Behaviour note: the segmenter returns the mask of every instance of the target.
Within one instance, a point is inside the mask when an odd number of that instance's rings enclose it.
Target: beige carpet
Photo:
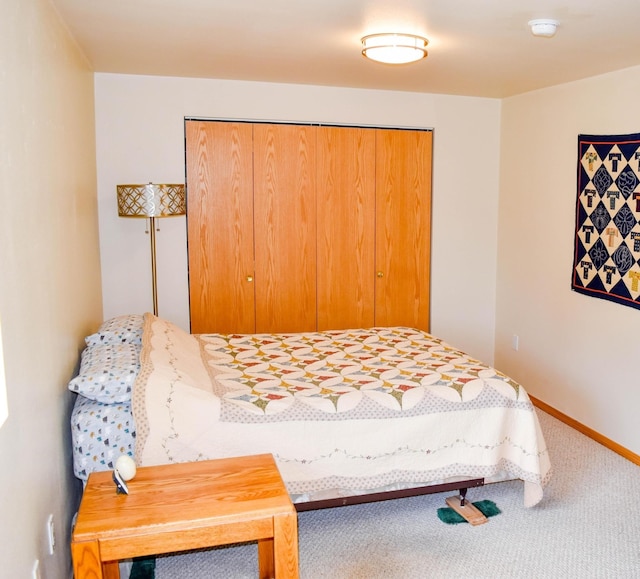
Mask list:
[[[551,453],[554,475],[541,504],[531,509],[524,509],[522,483],[517,481],[496,484],[469,491],[470,500],[492,499],[503,512],[484,525],[473,527],[467,524],[446,525],[437,518],[437,510],[451,493],[404,499],[299,514],[300,578],[406,579],[421,578],[448,579],[539,579],[553,578],[598,579],[640,579],[640,468],[580,434],[539,410],[540,421]],[[157,558],[156,579],[236,579],[257,577],[257,550],[253,544]]]

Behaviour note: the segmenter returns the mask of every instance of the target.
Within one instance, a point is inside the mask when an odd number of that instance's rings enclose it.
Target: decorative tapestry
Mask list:
[[[572,278],[572,289],[584,294],[640,309],[640,134],[612,136],[579,135],[575,242]]]

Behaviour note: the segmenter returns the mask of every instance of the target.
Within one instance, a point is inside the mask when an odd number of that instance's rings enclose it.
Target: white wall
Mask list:
[[[148,236],[144,236],[144,221],[118,218],[116,206],[116,184],[185,181],[183,121],[185,117],[220,118],[434,128],[432,300],[432,331],[490,363],[493,359],[496,268],[500,102],[496,100],[394,92],[245,82],[97,74],[95,82],[99,210],[105,318],[124,313],[151,310],[150,253]],[[161,232],[157,234],[159,314],[188,329],[188,291],[185,217],[160,220]]]
[[[579,134],[625,134],[640,131],[640,109],[637,102],[640,83],[640,66],[606,75],[513,97],[503,101],[497,302],[496,365],[523,383],[530,393],[550,405],[640,455],[637,410],[640,406],[640,376],[638,370],[640,359],[640,311],[631,308],[572,292],[570,286],[572,272],[577,170],[577,139]],[[512,334],[520,336],[520,351],[511,350]]]
[[[72,396],[66,388],[76,366],[83,336],[96,328],[101,319],[101,296],[96,189],[93,73],[47,0],[4,0],[0,5],[0,306],[7,387],[8,419],[0,429],[0,576],[13,579],[31,578],[34,561],[39,558],[41,579],[60,579],[70,576],[70,517],[76,505],[79,485],[72,475],[69,415]],[[45,526],[49,513],[54,515],[57,545],[54,556],[48,554]]]

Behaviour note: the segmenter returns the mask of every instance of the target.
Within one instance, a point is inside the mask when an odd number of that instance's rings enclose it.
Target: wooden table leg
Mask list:
[[[297,516],[295,509],[292,507],[290,512],[274,516],[274,535],[273,550],[275,562],[275,577],[278,579],[298,579],[299,573],[298,548],[298,539]]]
[[[274,538],[258,540],[259,579],[297,579],[299,577],[297,513],[293,507],[290,512],[274,516],[273,520]]]
[[[91,542],[72,542],[71,546],[74,574],[74,579],[103,579],[102,565],[100,558],[99,546],[96,540]]]
[[[263,539],[258,541],[258,553],[259,575],[259,579],[273,579],[275,575],[274,548],[274,542],[273,537],[269,539]]]
[[[103,579],[120,579],[120,570],[118,561],[107,562],[102,564],[103,574]]]
[[[96,540],[91,542],[72,542],[71,549],[73,561],[74,579],[120,579],[119,566],[119,561],[101,562],[99,544]]]

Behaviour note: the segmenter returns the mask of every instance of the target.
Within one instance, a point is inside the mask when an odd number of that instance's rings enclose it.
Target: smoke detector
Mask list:
[[[531,29],[531,31],[534,36],[547,37],[553,37],[555,34],[559,23],[557,20],[547,19],[535,19],[528,22],[528,24]]]

